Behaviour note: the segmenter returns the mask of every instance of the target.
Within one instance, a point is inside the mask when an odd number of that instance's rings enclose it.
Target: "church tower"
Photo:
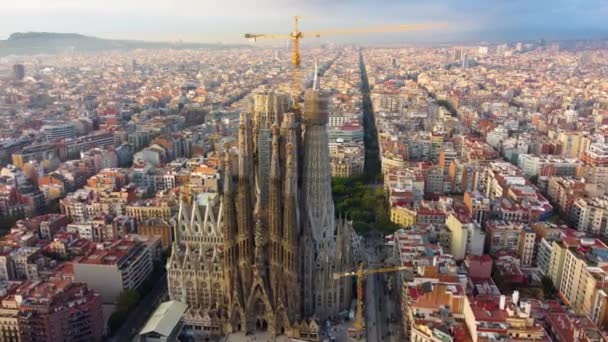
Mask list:
[[[253,234],[254,230],[253,213],[253,199],[254,173],[252,170],[254,166],[253,161],[253,146],[251,117],[247,114],[242,112],[240,119],[240,123],[238,141],[239,150],[238,159],[238,185],[236,202],[237,222],[237,242],[239,253],[239,258],[238,263],[239,267],[240,283],[243,295],[247,296],[251,288],[252,278],[252,269],[254,253]]]
[[[302,280],[302,297],[304,301],[304,315],[324,320],[350,307],[350,287],[352,279],[334,279],[333,274],[352,270],[353,266],[350,258],[343,257],[348,251],[344,251],[344,235],[353,229],[349,224],[343,225],[337,230],[332,194],[328,139],[326,127],[328,119],[328,100],[324,92],[318,89],[318,75],[315,75],[313,88],[306,91],[304,97],[304,132],[303,187],[302,191],[303,205],[303,232],[301,240]]]
[[[280,136],[278,127],[275,123],[272,127],[272,153],[270,169],[269,200],[268,216],[269,236],[269,244],[268,248],[270,263],[270,282],[272,290],[272,301],[275,306],[280,303],[284,303],[284,294],[282,286],[284,280],[282,276],[283,260],[283,246],[282,242],[283,234],[283,225],[282,186],[281,169],[279,151],[279,142]]]
[[[284,300],[292,321],[300,319],[301,315],[301,291],[298,290],[301,286],[299,243],[300,232],[298,203],[297,196],[298,192],[297,179],[297,146],[290,142],[286,146],[286,160],[283,196],[284,209],[283,210],[283,222],[282,245],[281,266],[284,273],[283,285],[284,291]]]
[[[222,212],[221,219],[221,225],[223,226],[224,240],[224,290],[226,294],[231,294],[235,291],[235,287],[241,288],[240,279],[240,275],[238,271],[239,255],[239,251],[237,241],[238,231],[236,219],[236,214],[233,179],[231,153],[227,150],[224,157],[224,177],[222,198],[220,210]],[[242,297],[232,299],[242,305]],[[231,301],[227,304],[231,306],[238,304]]]

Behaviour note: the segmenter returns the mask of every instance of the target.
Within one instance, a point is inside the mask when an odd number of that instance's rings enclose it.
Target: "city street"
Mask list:
[[[387,274],[382,275],[378,275],[379,281],[375,282],[377,283],[376,289],[378,290],[376,294],[378,298],[379,314],[379,330],[382,331],[381,341],[399,341],[398,326],[390,322],[391,315],[394,316],[397,314],[397,310],[399,310],[399,305],[397,298],[393,298],[387,291],[387,280],[392,277]]]
[[[364,284],[365,288],[364,297],[365,302],[364,313],[367,341],[380,341],[383,334],[380,316],[379,305],[381,304],[381,300],[378,289],[381,289],[381,285],[377,281],[379,275],[369,275],[364,280]],[[367,262],[365,264],[367,268],[378,263],[379,257],[377,252],[378,238],[369,236],[364,243]]]
[[[366,278],[366,292],[365,290],[366,303],[365,309],[367,336],[367,341],[380,341],[383,334],[381,321],[379,309],[379,305],[381,301],[380,297],[378,296],[377,285],[377,276],[373,275]]]
[[[397,299],[390,296],[387,289],[387,280],[391,278],[391,273],[386,274],[377,274],[367,276],[365,280],[365,315],[367,334],[367,341],[399,341],[398,327],[394,324],[390,324],[390,316],[397,317],[399,306]],[[385,256],[382,250],[384,243],[384,239],[380,236],[375,236],[366,238],[365,250],[367,261],[366,266],[374,268],[379,267],[383,267],[382,261]]]
[[[145,324],[150,316],[156,309],[159,304],[166,298],[167,292],[167,280],[166,273],[163,272],[152,290],[144,297],[140,301],[135,309],[129,314],[127,319],[115,335],[107,340],[110,341],[120,342],[133,340]]]
[[[144,1],[76,1],[4,0],[0,55],[0,243],[2,247],[0,340],[135,342],[141,340],[193,342],[350,342],[558,340],[608,340],[607,283],[608,235],[608,73],[608,0],[572,1],[444,1],[431,5],[417,1],[343,1],[339,6],[323,1]]]

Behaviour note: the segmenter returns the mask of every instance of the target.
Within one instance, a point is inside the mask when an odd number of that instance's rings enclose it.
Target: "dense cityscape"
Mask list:
[[[608,341],[608,151],[608,44],[605,40],[563,41],[528,40],[494,43],[368,45],[330,43],[302,45],[296,59],[294,33],[291,46],[248,45],[240,46],[106,49],[102,51],[64,51],[42,54],[0,54],[0,341],[14,341]]]

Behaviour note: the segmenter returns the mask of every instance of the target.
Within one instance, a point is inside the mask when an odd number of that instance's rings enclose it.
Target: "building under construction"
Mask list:
[[[170,299],[186,302],[189,306],[185,319],[187,327],[214,335],[224,335],[235,332],[251,333],[265,331],[273,336],[282,335],[312,341],[318,340],[320,323],[349,309],[351,303],[353,278],[334,279],[334,274],[352,271],[356,264],[354,251],[359,240],[347,220],[335,217],[331,188],[327,131],[327,99],[315,87],[306,91],[302,118],[288,111],[288,96],[277,94],[255,95],[251,113],[242,113],[238,139],[238,150],[226,152],[223,191],[219,212],[215,213],[211,203],[182,204],[175,225],[176,240],[168,264]]]

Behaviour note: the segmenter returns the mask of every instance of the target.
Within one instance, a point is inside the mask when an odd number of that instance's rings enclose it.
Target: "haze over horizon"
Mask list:
[[[344,28],[428,22],[446,22],[450,26],[444,30],[376,35],[350,35],[343,37],[324,37],[321,41],[370,43],[375,42],[427,41],[432,42],[462,40],[504,40],[601,38],[608,37],[608,26],[604,24],[608,13],[608,1],[604,0],[509,1],[489,0],[439,0],[431,2],[420,0],[344,0],[328,1],[262,0],[253,2],[242,0],[209,1],[183,0],[167,1],[149,0],[91,0],[84,2],[76,0],[28,0],[12,1],[0,5],[0,38],[5,38],[14,32],[42,31],[49,32],[70,32],[112,39],[132,39],[152,41],[167,41],[243,43],[242,33],[289,33],[293,15],[303,15],[301,31],[334,28]]]

